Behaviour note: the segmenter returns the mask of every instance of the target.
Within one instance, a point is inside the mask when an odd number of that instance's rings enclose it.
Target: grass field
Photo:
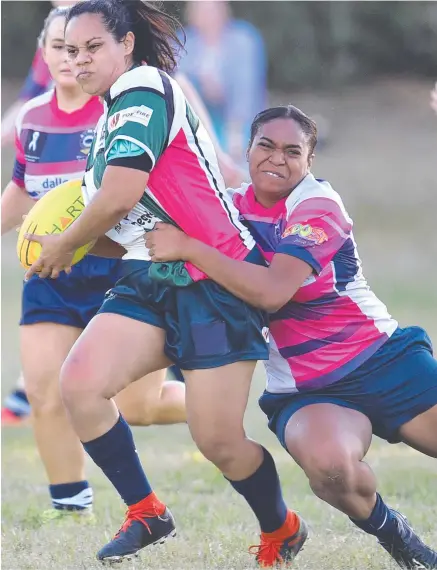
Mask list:
[[[435,222],[436,203],[435,158],[437,123],[427,109],[428,88],[427,84],[386,82],[379,85],[321,97],[303,93],[292,100],[310,112],[319,111],[331,121],[332,141],[320,154],[315,166],[316,174],[334,181],[356,222],[356,234],[366,273],[374,290],[386,301],[391,312],[404,324],[418,324],[426,327],[437,343],[437,290]],[[240,569],[253,567],[253,560],[246,551],[249,545],[257,543],[257,526],[243,499],[234,493],[214,467],[201,458],[190,439],[186,426],[136,429],[135,434],[140,455],[156,490],[172,508],[178,524],[178,537],[159,549],[145,551],[140,561],[130,564],[131,569]],[[7,570],[75,570],[101,568],[94,559],[95,553],[120,526],[123,516],[123,508],[114,491],[90,461],[88,475],[94,487],[97,525],[87,526],[73,522],[41,524],[40,513],[49,506],[45,476],[34,446],[30,428],[2,430],[2,569]],[[306,517],[311,529],[311,539],[293,567],[299,570],[387,570],[395,567],[386,553],[369,537],[355,529],[346,518],[313,496],[301,471],[277,444],[255,402],[263,387],[264,377],[261,367],[255,379],[246,420],[248,433],[268,447],[276,458],[288,503]],[[367,459],[378,476],[380,492],[393,507],[401,508],[424,538],[437,548],[437,463],[402,445],[391,446],[375,440]],[[21,273],[14,252],[14,236],[9,236],[2,243],[2,394],[13,384],[19,371],[17,322],[19,311]],[[3,156],[2,182],[6,182],[9,175],[11,152]]]

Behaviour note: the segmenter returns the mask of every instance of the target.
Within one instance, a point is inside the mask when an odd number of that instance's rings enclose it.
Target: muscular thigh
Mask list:
[[[71,351],[64,365],[62,377],[64,381],[89,384],[91,390],[96,390],[108,397],[112,397],[129,384],[147,374],[167,367],[171,364],[165,356],[163,351],[165,336],[164,329],[121,315],[109,313],[95,315]]]
[[[217,439],[231,437],[238,437],[244,434],[243,421],[248,399],[251,383],[256,361],[242,361],[216,368],[183,372],[186,386],[186,397],[187,419],[193,437],[196,441],[201,437],[209,438],[213,436]]]
[[[372,438],[372,427],[368,418],[359,411],[330,403],[319,403],[306,406],[296,411],[289,420],[285,429],[285,441],[287,449],[297,463],[303,467],[317,460],[320,454],[341,454],[361,460],[367,452]]]

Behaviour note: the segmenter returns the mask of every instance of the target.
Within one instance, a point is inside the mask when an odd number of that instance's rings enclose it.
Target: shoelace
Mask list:
[[[144,508],[134,505],[128,508],[125,515],[125,519],[119,531],[115,534],[113,538],[115,539],[119,537],[121,533],[126,531],[132,523],[135,520],[143,524],[147,529],[150,535],[151,533],[151,529],[145,518],[152,518],[160,516],[156,505],[153,505],[149,510],[145,510]]]
[[[261,545],[254,545],[249,547],[249,553],[255,555],[258,562],[261,566],[266,568],[271,567],[278,563],[282,563],[283,559],[280,554],[280,551],[283,545],[284,541],[280,539],[273,539],[265,540],[261,535]]]

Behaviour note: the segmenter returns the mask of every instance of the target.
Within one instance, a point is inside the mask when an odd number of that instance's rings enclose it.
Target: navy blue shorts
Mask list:
[[[28,281],[24,283],[22,295],[22,313],[20,325],[27,325],[44,322],[62,324],[84,329],[97,312],[103,302],[106,292],[112,288],[120,276],[121,260],[110,259],[89,255],[72,267],[72,273],[68,275],[62,272],[57,279],[42,279],[35,275]]]
[[[404,329],[398,328],[387,342],[371,357],[353,372],[335,383],[322,389],[290,394],[273,394],[265,391],[259,400],[260,407],[268,417],[270,428],[276,435],[285,449],[285,431],[288,421],[295,412],[308,405],[319,403],[330,403],[357,410],[367,416],[372,424],[373,433],[391,443],[400,443],[399,428],[406,423],[437,404],[437,361],[433,357],[432,344],[426,332],[421,327],[409,327]]]
[[[248,305],[211,280],[200,281],[186,287],[172,287],[149,278],[148,272],[151,261],[127,260],[123,263],[123,276],[108,295],[99,312],[120,314],[164,329],[166,333],[166,340],[164,350],[167,357],[182,369],[189,370],[213,368],[244,360],[268,360],[268,346],[266,342],[268,327],[268,317],[266,313]]]

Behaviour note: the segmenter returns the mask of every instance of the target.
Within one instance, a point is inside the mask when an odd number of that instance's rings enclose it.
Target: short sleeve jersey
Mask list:
[[[389,314],[385,306],[370,289],[365,279],[352,230],[353,223],[346,211],[340,197],[326,181],[316,180],[310,173],[293,191],[290,195],[268,210],[256,201],[252,186],[245,187],[233,194],[234,201],[269,263],[275,254],[285,254],[301,259],[312,268],[312,275],[307,279],[289,302],[271,317],[270,358],[265,364],[268,378],[268,391],[275,393],[310,390],[336,382],[355,369],[379,349],[396,329],[397,323]]]
[[[157,220],[169,219],[187,233],[217,248],[235,259],[244,259],[256,244],[248,230],[238,219],[238,212],[226,193],[223,179],[218,168],[216,155],[211,141],[206,131],[186,100],[177,82],[164,73],[150,66],[138,66],[123,74],[111,88],[105,99],[105,112],[97,127],[84,181],[84,198],[88,202],[101,186],[106,166],[119,166],[136,169],[149,173],[148,183],[143,198],[123,220],[106,235],[123,245],[127,251],[125,258],[150,259],[143,238],[144,231],[152,228]],[[187,263],[187,269],[193,279],[204,278],[203,274]],[[156,207],[150,209],[150,200]]]
[[[94,128],[102,112],[102,105],[97,97],[93,97],[81,108],[71,113],[66,113],[59,108],[56,96],[56,91],[52,90],[29,101],[24,104],[17,119],[15,143],[16,154],[12,180],[19,186],[25,188],[30,197],[37,200],[50,190],[66,181],[83,178],[86,163],[94,135]]]

